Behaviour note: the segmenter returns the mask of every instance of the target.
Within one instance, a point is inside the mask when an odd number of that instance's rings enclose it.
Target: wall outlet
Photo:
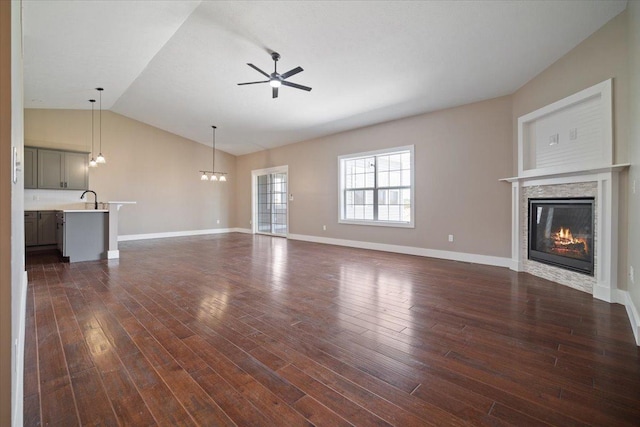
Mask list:
[[[326,231],[327,228],[326,225],[323,225],[323,231]]]
[[[293,201],[294,199],[294,197],[292,193],[290,194],[289,195],[289,201]]]
[[[635,283],[634,270],[633,266],[630,266],[629,274],[630,280],[633,283]]]
[[[252,225],[252,220],[251,221],[250,219],[249,224]]]
[[[454,240],[454,236],[453,234],[449,234],[448,236],[448,240],[449,242],[453,242]]]
[[[636,195],[636,179],[633,179],[632,184],[632,194]]]
[[[217,219],[216,223],[219,224],[220,224],[220,219]]]

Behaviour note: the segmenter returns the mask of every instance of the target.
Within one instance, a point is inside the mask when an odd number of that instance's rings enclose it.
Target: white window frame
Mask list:
[[[414,145],[409,145],[405,146],[395,147],[384,149],[338,156],[338,191],[339,195],[338,216],[338,223],[347,224],[407,228],[415,228],[415,154]],[[410,217],[410,222],[394,221],[368,220],[355,220],[345,219],[343,215],[344,214],[345,180],[344,165],[346,161],[361,158],[396,153],[402,151],[409,151],[411,168],[410,173],[410,178],[411,182],[410,189],[411,198]],[[374,192],[379,190],[376,183]]]

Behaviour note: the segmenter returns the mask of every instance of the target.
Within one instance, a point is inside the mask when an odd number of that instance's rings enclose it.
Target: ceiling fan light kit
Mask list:
[[[270,74],[265,72],[256,66],[250,63],[246,64],[260,73],[269,80],[242,83],[238,83],[238,85],[247,85],[263,83],[268,83],[272,88],[272,98],[278,98],[278,89],[282,86],[286,86],[307,91],[312,91],[311,87],[301,85],[287,81],[286,79],[303,71],[303,69],[299,66],[282,74],[277,73],[277,62],[280,58],[280,54],[272,51],[271,56],[274,62],[274,72]]]

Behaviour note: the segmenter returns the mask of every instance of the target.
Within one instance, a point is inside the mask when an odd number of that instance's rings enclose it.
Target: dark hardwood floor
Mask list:
[[[444,426],[467,425],[640,426],[640,357],[624,307],[594,300],[590,295],[507,269],[241,234],[229,234],[121,243],[120,260],[62,264],[53,255],[28,256],[29,277],[25,369],[25,425],[125,425],[280,426],[311,425],[340,426],[345,425]]]

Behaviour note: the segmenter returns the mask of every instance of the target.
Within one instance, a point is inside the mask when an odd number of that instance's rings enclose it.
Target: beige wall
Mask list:
[[[100,201],[137,201],[136,205],[123,207],[120,212],[119,235],[126,235],[199,230],[230,227],[235,194],[232,190],[235,177],[235,157],[217,150],[216,169],[229,172],[229,181],[225,183],[201,182],[199,170],[211,170],[212,156],[211,148],[112,112],[102,111],[102,149],[108,164],[90,168],[90,189],[96,191]],[[86,151],[91,151],[91,110],[60,110],[26,109],[25,114],[25,144],[31,146]],[[26,197],[31,198],[40,190],[26,190]],[[68,198],[61,194],[59,203],[69,203]],[[97,117],[96,113],[96,152],[98,148]],[[34,204],[33,200],[28,199],[29,206]]]
[[[285,165],[289,166],[290,193],[295,197],[290,203],[290,233],[313,236],[390,244],[510,258],[510,186],[497,180],[511,175],[512,146],[511,141],[511,97],[502,97],[478,103],[394,121],[239,157],[237,161],[237,227],[249,228],[251,209],[251,170]],[[415,168],[416,228],[412,229],[338,224],[338,156],[343,155],[411,144],[415,145]],[[454,234],[456,240],[451,244],[447,240],[447,234]],[[322,225],[327,225],[327,231],[322,231]]]
[[[629,265],[633,266],[635,271],[635,283],[629,280],[628,287],[632,300],[636,308],[640,308],[640,1],[633,1],[628,3],[629,53],[629,65],[630,87],[629,95],[630,107],[629,117],[633,118],[629,122],[629,161],[631,165],[629,172],[630,182],[636,181],[636,193],[629,191],[629,205],[628,252]]]
[[[613,78],[614,140],[614,163],[625,163],[629,161],[629,128],[630,122],[629,107],[628,28],[627,11],[614,18],[572,50],[526,84],[513,94],[513,138],[514,150],[513,171],[517,175],[517,118],[523,115],[608,79]],[[628,185],[627,172],[620,174],[619,209],[618,286],[626,290],[628,238],[627,204],[628,198]]]

